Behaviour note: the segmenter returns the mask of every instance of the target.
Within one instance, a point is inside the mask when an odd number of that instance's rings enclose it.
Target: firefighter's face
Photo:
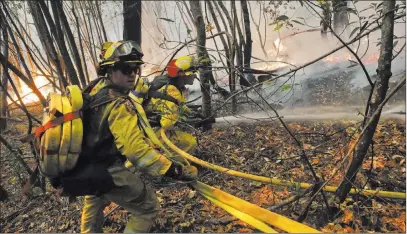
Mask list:
[[[112,82],[117,85],[123,88],[128,89],[133,89],[134,87],[137,75],[139,72],[140,66],[135,66],[128,65],[124,66],[121,66],[113,69],[112,74]]]
[[[195,77],[196,79],[196,74],[192,73],[192,74],[187,75],[183,72],[179,72],[177,79],[178,79],[179,83],[180,84],[184,86],[185,85],[192,85],[194,81]]]

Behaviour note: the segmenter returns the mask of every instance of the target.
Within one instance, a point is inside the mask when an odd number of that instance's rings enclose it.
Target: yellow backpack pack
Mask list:
[[[72,85],[66,87],[66,93],[63,95],[56,93],[50,93],[47,97],[47,104],[43,116],[42,125],[32,134],[23,141],[36,140],[39,147],[39,168],[42,174],[49,177],[55,177],[61,175],[66,172],[73,169],[76,165],[81,151],[83,135],[83,125],[80,112],[83,106],[83,97],[80,88],[76,85]]]

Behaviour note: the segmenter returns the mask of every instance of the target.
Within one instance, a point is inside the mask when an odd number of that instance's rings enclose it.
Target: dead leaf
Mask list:
[[[188,198],[192,199],[194,196],[195,198],[196,192],[195,190],[191,190],[188,195]]]
[[[397,232],[404,233],[406,232],[406,221],[405,223],[406,217],[406,212],[402,212],[399,217],[395,218],[383,217],[381,221],[388,224],[396,230],[393,231]]]
[[[354,217],[353,216],[353,212],[349,210],[345,209],[344,211],[343,209],[344,215],[342,218],[342,222],[346,224],[349,224],[352,220],[353,222]]]
[[[233,226],[231,223],[227,225],[224,231],[226,232],[230,232]]]
[[[355,232],[352,228],[347,226],[347,227],[344,228],[346,229],[348,233],[354,233]]]
[[[276,198],[273,192],[270,188],[270,187],[266,185],[262,188],[256,191],[253,196],[253,202],[258,205],[272,205],[276,203]]]
[[[213,29],[215,28],[213,26],[209,24],[210,25],[206,25],[205,28],[206,32],[208,32],[212,30]]]
[[[307,150],[311,149],[314,147],[312,145],[308,144],[303,144],[304,149]]]
[[[342,229],[343,229],[341,225],[339,224],[335,224],[334,226],[334,230],[337,231],[341,230]]]
[[[313,159],[313,164],[315,164],[315,165],[319,163],[319,159]]]
[[[321,229],[322,232],[327,233],[332,233],[334,230],[335,224],[333,223],[328,223],[325,227]]]

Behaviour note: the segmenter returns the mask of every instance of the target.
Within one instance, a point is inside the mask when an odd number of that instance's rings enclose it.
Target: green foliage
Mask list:
[[[282,92],[283,92],[287,90],[292,88],[292,85],[290,84],[286,84],[284,85],[280,88],[281,93]]]
[[[277,26],[272,30],[274,31],[278,31],[280,28],[281,30],[281,28],[283,25],[283,23],[278,23]]]
[[[273,30],[273,31],[277,31],[281,29],[284,25],[292,27],[294,26],[290,23],[289,17],[285,15],[281,15],[279,16],[278,16],[274,22],[269,24],[269,26],[276,25],[274,29]]]
[[[14,176],[10,178],[9,181],[10,183],[14,185],[15,184],[17,183],[17,177]]]

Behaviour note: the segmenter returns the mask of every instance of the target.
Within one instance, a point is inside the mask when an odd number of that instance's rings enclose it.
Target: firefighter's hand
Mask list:
[[[198,112],[193,112],[192,115],[193,118],[205,119],[206,118],[202,113]]]
[[[182,166],[174,164],[172,164],[168,171],[165,174],[165,176],[173,178],[173,179],[187,181],[196,180],[198,177],[198,171],[196,167],[194,166]]]
[[[180,178],[180,179],[185,180],[197,180],[198,178],[198,170],[195,166],[189,165],[187,165],[182,167],[182,172]]]

